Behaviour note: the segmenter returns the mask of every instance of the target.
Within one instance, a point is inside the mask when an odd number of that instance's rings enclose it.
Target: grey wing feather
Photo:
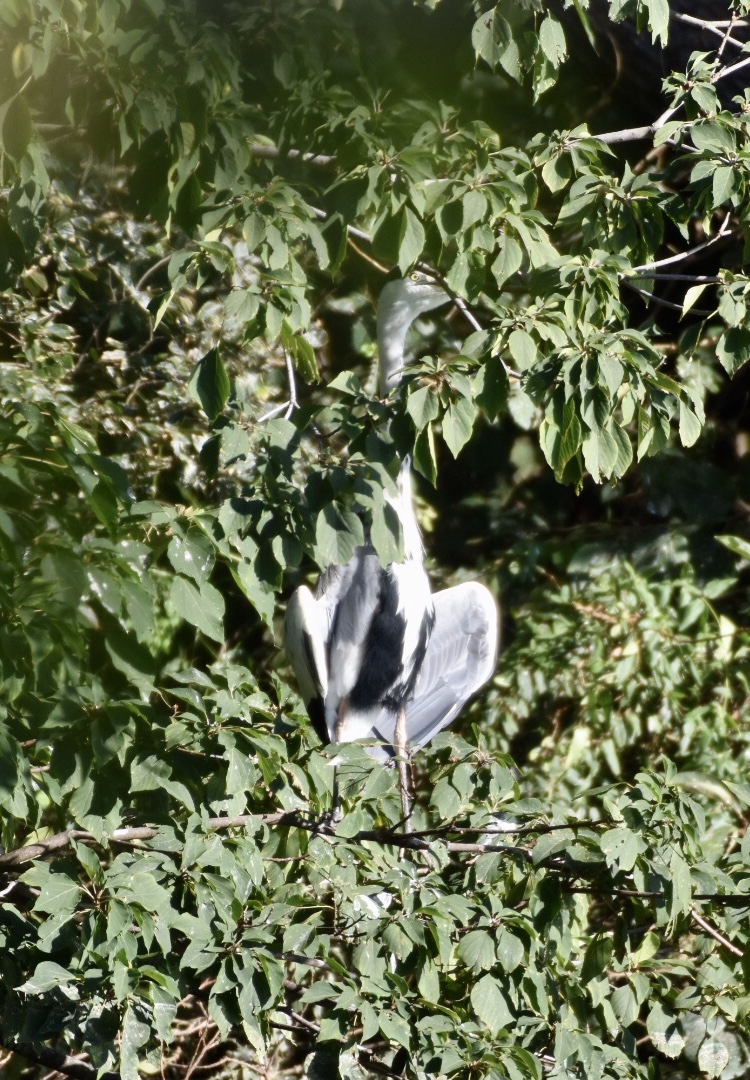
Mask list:
[[[328,684],[327,644],[330,633],[331,614],[323,598],[315,598],[306,586],[300,586],[291,597],[287,606],[284,627],[284,639],[285,649],[295,673],[300,692],[317,733],[322,741],[328,741],[324,712],[324,702]]]
[[[406,706],[407,739],[414,749],[421,747],[455,719],[469,698],[490,679],[496,667],[498,646],[498,609],[491,592],[478,582],[467,582],[433,595],[436,620],[413,696]],[[393,741],[395,718],[384,711],[375,726],[377,738],[387,745]]]

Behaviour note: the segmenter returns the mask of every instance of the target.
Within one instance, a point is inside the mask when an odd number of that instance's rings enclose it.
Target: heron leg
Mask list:
[[[330,822],[335,825],[339,823],[342,818],[342,811],[340,803],[340,792],[338,780],[338,769],[335,765],[334,770],[332,801],[332,809],[330,813]],[[337,713],[334,731],[333,742],[341,742],[343,735],[348,705],[348,695],[341,700]]]
[[[405,833],[411,833],[412,829],[411,818],[411,804],[409,790],[409,778],[408,755],[406,735],[406,716],[405,709],[403,705],[398,711],[394,734],[394,746],[397,756],[397,764],[403,816],[403,828]]]

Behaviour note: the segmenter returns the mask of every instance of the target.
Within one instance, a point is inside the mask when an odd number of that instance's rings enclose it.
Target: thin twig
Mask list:
[[[739,42],[735,39],[731,37],[731,33],[734,28],[734,25],[737,17],[733,15],[729,25],[726,29],[723,35],[722,40],[717,52],[719,59],[722,55],[728,42],[731,42],[736,45],[741,49],[743,48],[743,43]]]
[[[684,24],[696,26],[722,39],[722,45],[719,50],[719,56],[723,50],[724,43],[730,43],[742,48],[745,43],[729,35],[734,27],[744,28],[749,24],[740,20],[721,20],[712,22],[675,11],[671,11],[671,18]]]
[[[171,254],[163,257],[147,269],[136,284],[135,289],[140,292],[148,279],[170,262],[172,256]]]
[[[466,301],[449,287],[440,273],[428,263],[419,262],[417,267],[435,278],[453,301],[455,305],[472,328],[479,333],[485,329],[478,320],[469,307]],[[507,366],[506,361],[502,362],[508,377],[518,380],[522,380],[522,374]]]
[[[695,909],[691,909],[691,915],[694,921],[706,932],[734,955],[738,957],[744,957],[744,951],[734,945],[700,915]]]
[[[742,69],[750,65],[750,57],[749,57],[726,68],[722,69],[712,77],[711,82],[716,83],[721,79]]]
[[[717,20],[706,20],[674,11],[671,11],[671,18],[677,21],[691,24],[710,31],[716,31],[731,28],[733,25],[742,28],[750,26],[750,24],[742,20],[737,19]]]
[[[623,284],[631,290],[650,302],[652,302],[658,306],[681,312],[683,311],[683,305],[675,302],[664,299],[649,291],[640,288],[627,278],[623,276],[621,279]],[[714,313],[704,309],[692,308],[690,310],[691,314],[707,317]]]
[[[347,243],[357,254],[361,258],[373,266],[380,272],[384,274],[389,274],[389,268],[380,262],[371,255],[364,251],[358,245],[352,238],[348,231],[347,238]]]
[[[348,236],[353,236],[367,243],[372,243],[372,238],[370,234],[354,226],[347,225],[346,229]],[[325,211],[317,207],[311,206],[309,208],[313,214],[318,220],[327,221],[330,215]]]
[[[722,240],[727,239],[736,235],[734,231],[727,231],[730,218],[728,214],[718,232],[715,236],[695,247],[668,257],[634,267],[629,271],[629,275],[636,275],[646,270],[653,270],[664,266],[671,265],[690,259],[713,246]]]
[[[289,419],[298,405],[295,374],[293,362],[289,352],[285,349],[285,355],[287,374],[289,382],[289,391],[290,395],[287,410],[284,418]]]
[[[718,284],[722,281],[718,276],[704,275],[674,274],[666,273],[650,272],[639,272],[638,276],[640,277],[662,281],[676,281],[689,282],[695,284]]]

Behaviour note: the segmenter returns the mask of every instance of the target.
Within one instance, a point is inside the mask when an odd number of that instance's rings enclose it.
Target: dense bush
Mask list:
[[[155,0],[4,0],[0,8],[0,552],[0,1030],[4,1075],[137,1076],[642,1077],[745,1076],[750,1055],[748,967],[749,843],[747,436],[749,95],[735,86],[744,65],[742,3],[702,30],[704,47],[664,80],[664,98],[619,96],[616,78],[588,43],[605,8],[508,0],[494,8],[467,0],[226,0],[221,5]],[[410,450],[423,479],[418,505],[434,584],[478,575],[502,599],[504,648],[493,685],[416,759],[415,835],[403,836],[397,777],[356,746],[321,747],[303,710],[278,640],[289,590],[354,550],[367,508],[382,559],[396,556],[401,540],[383,502],[398,451]],[[421,321],[402,397],[383,403],[372,392],[375,299],[385,268],[404,273],[420,262],[440,272],[458,303]],[[608,14],[631,19],[651,57],[690,18],[661,0],[616,1]],[[335,759],[343,816],[331,823]]]

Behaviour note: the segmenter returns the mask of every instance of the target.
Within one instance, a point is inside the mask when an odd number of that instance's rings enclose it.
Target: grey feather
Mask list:
[[[406,705],[406,729],[408,742],[415,749],[425,745],[440,731],[453,721],[466,703],[494,674],[498,650],[498,609],[492,593],[478,582],[468,582],[434,594],[435,624],[412,698]],[[378,757],[386,758],[392,755],[395,718],[383,709],[373,728],[373,736],[380,744],[374,751]]]

